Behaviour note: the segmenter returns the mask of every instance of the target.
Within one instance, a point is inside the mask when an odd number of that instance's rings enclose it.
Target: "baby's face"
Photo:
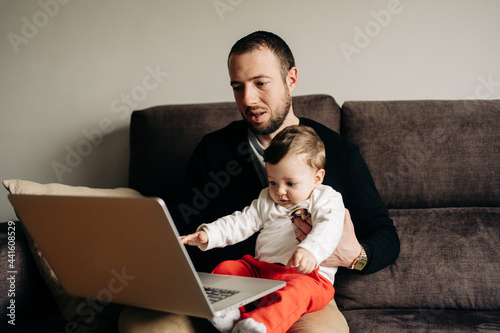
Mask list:
[[[265,163],[269,182],[269,193],[274,202],[286,208],[290,208],[296,204],[308,199],[311,195],[314,189],[322,182],[324,174],[324,169],[315,170],[305,162],[305,155],[302,154],[298,155],[286,155],[281,161],[276,164]]]

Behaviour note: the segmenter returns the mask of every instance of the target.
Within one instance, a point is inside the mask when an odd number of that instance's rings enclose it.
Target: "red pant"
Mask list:
[[[280,265],[261,262],[246,254],[242,259],[233,261],[225,261],[220,264],[214,269],[213,273],[217,274],[232,275],[263,278],[286,281],[287,283],[285,287],[273,293],[262,298],[259,302],[256,309],[246,312],[243,308],[241,319],[253,318],[256,321],[265,324],[268,333],[274,333],[285,332],[304,314],[322,309],[333,299],[334,293],[333,285],[325,278],[319,274],[317,269],[308,274],[301,274],[296,272],[294,268],[287,269],[286,267]]]

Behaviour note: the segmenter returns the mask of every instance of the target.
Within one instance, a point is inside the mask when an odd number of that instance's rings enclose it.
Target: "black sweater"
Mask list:
[[[209,223],[218,218],[242,209],[259,196],[262,186],[252,161],[253,156],[247,141],[247,126],[243,120],[234,122],[224,128],[205,135],[194,151],[187,172],[184,190],[177,205],[173,210],[180,234],[192,233],[201,223]],[[364,274],[373,273],[393,263],[399,255],[399,239],[386,207],[382,202],[371,175],[356,146],[340,135],[323,125],[307,118],[300,118],[300,123],[313,128],[325,143],[326,153],[325,177],[323,183],[330,186],[342,194],[344,203],[350,213],[358,240],[365,249],[368,257],[368,264],[362,272]],[[245,254],[254,254],[256,235],[244,242],[221,249],[202,252],[196,248],[189,247],[190,254],[197,269],[204,271],[210,271],[219,263],[224,260],[241,258]]]

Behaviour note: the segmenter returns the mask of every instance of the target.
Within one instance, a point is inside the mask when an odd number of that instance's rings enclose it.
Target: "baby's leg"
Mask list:
[[[263,298],[258,307],[254,310],[249,312],[243,313],[241,317],[242,321],[252,318],[255,322],[264,324],[267,328],[267,332],[285,332],[304,314],[318,310],[326,306],[333,297],[334,293],[334,289],[330,282],[322,277],[316,271],[310,274],[316,274],[316,278],[306,275],[295,273],[287,274],[283,274],[283,278],[288,283],[285,287]]]
[[[221,263],[213,270],[212,274],[233,275],[237,276],[254,277],[256,272],[250,264],[243,260],[229,260]],[[240,320],[241,312],[245,311],[243,307],[242,309],[232,309],[225,312],[211,319],[210,322],[221,332],[231,332],[235,324]]]
[[[232,275],[236,276],[253,277],[257,277],[257,272],[254,267],[244,260],[240,259],[241,260],[231,260],[225,261],[219,264],[212,272],[213,274]]]

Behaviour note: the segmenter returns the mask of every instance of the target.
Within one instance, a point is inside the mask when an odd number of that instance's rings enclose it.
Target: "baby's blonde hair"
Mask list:
[[[310,127],[302,125],[293,125],[285,128],[276,135],[272,140],[269,146],[264,153],[264,162],[272,164],[276,164],[284,157],[289,154],[297,155],[300,154],[305,154],[307,164],[316,170],[323,169],[326,161],[325,147],[323,142],[314,130]]]

